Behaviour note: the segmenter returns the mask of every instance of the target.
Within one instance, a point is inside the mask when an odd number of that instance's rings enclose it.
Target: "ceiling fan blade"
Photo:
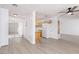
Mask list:
[[[64,11],[60,11],[62,12],[57,12],[60,13],[68,13]]]
[[[79,12],[79,10],[75,10],[72,12]]]
[[[63,16],[67,14],[68,13],[64,13],[59,16]]]
[[[75,10],[78,6],[74,6],[71,10],[71,11]]]

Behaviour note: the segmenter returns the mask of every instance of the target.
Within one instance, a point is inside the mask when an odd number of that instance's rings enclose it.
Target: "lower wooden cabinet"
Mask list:
[[[40,43],[41,39],[41,32],[35,32],[35,37],[36,43]]]

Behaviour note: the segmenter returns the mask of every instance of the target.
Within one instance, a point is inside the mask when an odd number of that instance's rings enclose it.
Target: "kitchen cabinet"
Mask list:
[[[35,32],[35,37],[36,43],[40,43],[41,41],[41,32]]]

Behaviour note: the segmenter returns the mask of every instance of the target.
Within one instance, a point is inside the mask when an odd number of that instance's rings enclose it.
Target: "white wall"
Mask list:
[[[9,23],[17,23],[22,22],[23,23],[25,19],[17,17],[14,17],[10,16],[9,19]]]
[[[52,20],[51,29],[50,33],[51,31],[51,37],[57,39],[59,38],[58,34],[59,36],[58,31],[58,18],[56,17],[52,17]]]
[[[50,28],[49,34],[50,32],[50,37],[53,38],[58,39],[59,38],[58,35],[58,18],[57,17],[53,17],[51,18],[52,22]]]
[[[60,18],[61,20],[61,33],[64,34],[79,35],[79,17],[77,16],[72,15],[70,16],[64,16]]]
[[[0,8],[0,46],[8,45],[8,23],[9,17],[9,13],[7,9]]]
[[[30,14],[26,17],[25,21],[24,32],[24,38],[28,40],[30,43],[35,44],[35,12],[34,12]]]

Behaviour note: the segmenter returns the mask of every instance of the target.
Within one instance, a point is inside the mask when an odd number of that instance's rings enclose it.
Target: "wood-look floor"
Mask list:
[[[27,40],[19,38],[15,38],[17,39],[10,39],[9,41],[9,45],[7,46],[3,46],[5,47],[0,48],[0,54],[78,54],[79,52],[79,45],[73,43],[65,40],[59,39],[61,40],[50,39],[46,39],[42,38],[42,40],[40,44],[33,45],[28,42]]]

